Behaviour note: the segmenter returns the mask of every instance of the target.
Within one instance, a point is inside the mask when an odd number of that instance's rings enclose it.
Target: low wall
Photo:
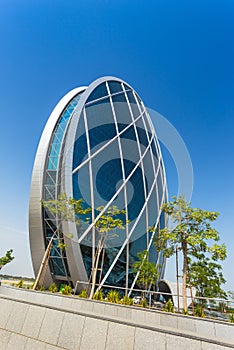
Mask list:
[[[173,350],[178,349],[195,350],[222,350],[234,348],[234,324],[181,315],[167,313],[158,311],[82,299],[27,290],[4,286],[0,286],[0,350],[56,350],[60,349],[103,350],[115,349],[128,350],[138,350],[142,349],[153,350]]]

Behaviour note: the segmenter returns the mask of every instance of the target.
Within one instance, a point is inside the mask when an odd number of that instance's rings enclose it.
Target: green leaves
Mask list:
[[[211,226],[212,222],[216,220],[219,215],[218,212],[203,210],[199,208],[191,208],[190,203],[186,202],[182,195],[178,198],[174,197],[172,201],[163,205],[162,209],[172,220],[175,226],[170,230],[167,228],[161,230],[155,239],[154,243],[158,251],[162,251],[166,257],[174,256],[176,245],[183,255],[183,295],[185,294],[186,288],[185,283],[192,285],[197,288],[200,296],[212,296],[221,297],[225,296],[225,292],[221,289],[221,284],[226,283],[221,272],[221,266],[216,261],[223,260],[227,257],[227,252],[225,244],[218,244],[220,237],[219,232]]]
[[[135,274],[139,272],[137,280],[137,284],[142,288],[144,289],[148,289],[151,285],[155,285],[159,275],[158,267],[156,267],[153,263],[148,261],[149,254],[147,250],[143,250],[145,251],[139,252],[138,251],[138,255],[139,261],[135,262],[133,268]]]
[[[111,233],[113,234],[108,236],[112,238],[116,237],[117,236],[116,231],[116,229],[121,229],[122,231],[125,227],[126,217],[125,210],[121,210],[116,207],[118,206],[111,206],[96,220],[95,225],[96,229],[97,228],[100,233],[104,233],[108,234]],[[101,206],[96,209],[98,212],[102,212],[103,208],[105,207]]]
[[[197,289],[197,296],[211,298],[226,298],[227,296],[221,287],[222,284],[225,283],[225,280],[222,273],[222,266],[208,257],[202,257],[204,258],[194,261],[190,261],[189,268],[189,278],[188,283],[193,286]]]
[[[80,221],[79,216],[82,215],[87,215],[91,212],[91,208],[84,208],[83,205],[83,200],[81,199],[75,200],[74,198],[68,197],[67,197],[66,193],[62,193],[58,198],[59,199],[55,200],[41,201],[43,207],[48,210],[51,215],[62,221],[69,222],[67,221],[74,222],[78,225],[80,225]]]
[[[57,231],[57,236],[58,242],[57,247],[63,251],[66,249],[67,245],[63,240],[63,232],[60,230],[62,222],[73,222],[80,227],[80,216],[84,216],[89,214],[91,212],[91,208],[84,208],[83,200],[81,199],[76,200],[70,197],[67,197],[66,193],[62,193],[56,200],[41,201],[42,205],[52,217],[57,219],[58,224]],[[73,237],[72,234],[67,234],[66,236],[71,239]]]
[[[7,251],[5,255],[6,256],[1,257],[0,260],[0,269],[5,265],[12,261],[15,258],[12,256],[13,250],[11,249]]]
[[[209,246],[211,240],[218,242],[220,238],[217,230],[211,227],[211,223],[218,217],[219,213],[217,212],[211,212],[197,208],[191,208],[189,203],[186,202],[184,198],[181,195],[179,198],[173,197],[173,201],[162,206],[162,210],[171,217],[174,223],[174,228],[170,230],[167,228],[161,230],[155,240],[155,245],[158,251],[163,250],[166,257],[172,256],[175,252],[175,244],[178,244],[178,249],[181,250],[183,242],[186,242],[188,247],[188,253],[196,256],[200,252],[212,253],[213,259],[225,259],[226,255],[226,248],[224,244],[220,245],[216,244]]]
[[[226,258],[227,254],[227,252],[226,245],[224,244],[219,245],[215,243],[212,247],[209,248],[209,252],[213,253],[212,254],[212,259],[216,261],[219,260],[217,259],[224,260]]]

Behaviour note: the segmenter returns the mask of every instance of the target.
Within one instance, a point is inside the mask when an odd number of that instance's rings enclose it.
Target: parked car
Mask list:
[[[137,305],[139,305],[141,303],[142,299],[142,297],[140,296],[134,296],[133,299],[133,303]]]

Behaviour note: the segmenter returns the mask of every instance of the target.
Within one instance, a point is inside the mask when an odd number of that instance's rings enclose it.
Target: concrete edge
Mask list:
[[[110,316],[102,315],[89,311],[79,311],[68,308],[62,306],[58,307],[46,304],[44,304],[32,301],[23,300],[8,296],[4,295],[0,295],[0,299],[10,300],[13,301],[24,304],[42,307],[53,310],[75,314],[83,316],[115,323],[120,323],[125,325],[144,329],[148,330],[185,338],[204,342],[227,347],[234,348],[234,344],[230,344],[224,340],[220,340],[216,338],[201,336],[197,335],[192,332],[186,331],[181,331],[177,329],[174,329],[170,327],[161,326],[159,327],[155,326],[151,326],[144,324],[136,322],[129,321],[125,319],[118,317],[114,317]],[[111,303],[104,303],[107,304]]]
[[[102,304],[116,306],[123,308],[127,308],[142,311],[147,311],[151,313],[157,313],[161,315],[169,315],[173,317],[184,319],[194,320],[198,320],[201,322],[217,323],[218,324],[227,325],[227,324],[232,327],[234,327],[234,323],[228,323],[228,322],[217,319],[207,318],[203,318],[195,316],[179,314],[175,312],[176,313],[167,312],[156,309],[144,308],[132,305],[132,306],[129,305],[117,304],[104,301],[100,301],[86,298],[80,298],[76,296],[72,295],[69,296],[58,293],[53,293],[46,291],[43,292],[38,290],[23,289],[17,287],[5,285],[0,285],[0,296],[2,295],[1,293],[1,287],[12,289],[16,290],[22,293],[26,291],[31,293],[35,293],[43,295],[47,295],[51,296],[52,295],[61,298],[66,298],[76,300],[86,301],[86,302]],[[6,295],[4,294],[3,294],[4,297]]]

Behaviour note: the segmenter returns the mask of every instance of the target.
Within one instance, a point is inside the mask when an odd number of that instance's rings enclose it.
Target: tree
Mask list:
[[[66,193],[62,193],[58,198],[59,199],[44,201],[42,199],[41,203],[43,208],[48,211],[57,222],[57,227],[50,239],[43,257],[36,279],[33,288],[34,291],[36,289],[40,281],[43,271],[45,276],[46,269],[48,265],[48,263],[50,256],[50,252],[54,241],[57,240],[58,242],[57,247],[62,251],[66,249],[66,244],[64,244],[64,240],[63,233],[61,229],[62,222],[68,222],[68,221],[77,223],[75,224],[80,226],[80,216],[89,214],[91,212],[91,208],[83,208],[83,199],[76,200],[71,197],[67,197]]]
[[[204,255],[195,261],[190,261],[190,258],[188,263],[189,269],[189,279],[188,283],[192,286],[196,288],[197,291],[196,296],[210,299],[208,298],[227,298],[227,294],[220,286],[226,282],[224,278],[222,273],[222,269],[221,265],[207,257]],[[205,305],[206,299],[203,299],[201,304]]]
[[[234,291],[230,290],[227,292],[229,298],[233,300],[234,303]]]
[[[186,286],[189,279],[188,272],[188,266],[189,258],[198,257],[201,252],[203,254],[210,253],[211,260],[217,261],[218,259],[223,260],[226,258],[226,246],[223,244],[217,244],[220,238],[217,230],[211,227],[211,223],[217,219],[219,213],[200,209],[198,208],[191,208],[190,203],[187,202],[182,195],[178,198],[174,197],[172,201],[163,205],[162,209],[171,219],[174,225],[171,229],[167,228],[160,230],[159,234],[156,238],[155,243],[157,250],[163,251],[165,256],[168,257],[173,256],[176,252],[176,245],[178,245],[178,250],[182,252],[183,260],[182,264],[183,278],[182,285],[183,307],[186,312],[187,308]],[[210,244],[213,240],[214,244]]]
[[[68,197],[64,192],[55,200],[42,201],[43,208],[49,211],[53,218],[57,220],[58,225],[47,246],[33,289],[36,289],[41,277],[43,270],[47,267],[50,256],[50,251],[54,240],[58,240],[58,244],[57,247],[63,250],[67,247],[64,243],[62,228],[62,222],[75,222],[78,227],[81,223],[81,217],[85,215],[87,224],[92,224],[92,220],[90,214],[92,210],[90,207],[84,208],[84,204],[82,199],[75,200],[74,198]],[[97,277],[97,272],[100,267],[100,256],[102,255],[101,269],[103,264],[105,251],[106,241],[115,237],[117,229],[123,229],[127,221],[121,218],[121,216],[125,215],[125,211],[119,209],[115,206],[110,206],[99,218],[94,220],[94,225],[99,233],[99,237],[95,254],[93,266],[91,272],[90,281],[92,278],[92,286],[90,294],[90,299],[94,295]],[[100,213],[105,208],[101,206],[95,210]],[[99,277],[101,277],[101,270],[100,272]]]
[[[126,218],[126,214],[125,210],[121,210],[114,206],[110,206],[99,218],[95,220],[94,225],[96,229],[97,229],[99,233],[99,237],[95,253],[95,256],[93,266],[91,273],[90,279],[92,279],[92,285],[90,293],[89,298],[92,299],[95,293],[95,289],[97,280],[97,273],[98,269],[100,270],[99,277],[99,281],[101,280],[101,276],[103,267],[105,253],[106,241],[112,239],[117,236],[116,230],[119,229],[123,230],[125,226],[128,221],[124,218]],[[102,205],[96,209],[99,213],[103,211],[104,207]],[[87,218],[87,222],[91,224],[91,218]],[[102,254],[102,259],[100,264],[100,258]]]
[[[134,273],[137,274],[138,272],[138,276],[136,281],[140,288],[144,289],[143,296],[144,297],[145,295],[145,291],[149,289],[152,285],[155,285],[159,275],[158,267],[156,267],[154,263],[150,262],[149,263],[148,257],[149,259],[149,253],[147,250],[143,250],[145,251],[139,252],[137,254],[139,260],[134,263],[133,268]]]
[[[1,257],[0,260],[0,269],[7,264],[11,262],[14,258],[12,255],[13,251],[12,249],[11,249],[7,251],[5,255],[6,256]]]

